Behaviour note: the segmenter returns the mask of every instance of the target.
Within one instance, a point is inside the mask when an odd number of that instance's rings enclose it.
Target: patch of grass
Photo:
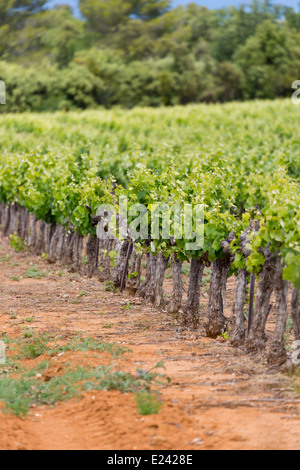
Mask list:
[[[287,321],[287,329],[290,333],[291,331],[292,333],[294,326],[293,320],[291,316],[290,315]]]
[[[24,339],[19,340],[19,347],[16,355],[16,359],[34,359],[42,355],[50,350],[50,348],[48,345],[50,339],[48,334],[34,335],[33,333],[25,332],[24,335]]]
[[[34,335],[33,331],[31,329],[25,328],[23,330],[23,338],[32,338]]]
[[[17,282],[21,280],[23,278],[20,276],[14,275],[10,277],[11,280],[15,282]]]
[[[109,352],[112,356],[117,357],[121,356],[125,353],[131,352],[131,350],[123,346],[120,346],[113,343],[106,343],[100,342],[96,340],[91,337],[85,338],[78,337],[71,341],[64,346],[60,346],[50,351],[50,354],[57,354],[61,352],[75,351],[84,351],[105,352],[103,351]]]
[[[293,348],[291,342],[291,337],[290,333],[286,332],[284,335],[284,337],[285,349],[290,352],[294,351],[293,350]]]
[[[140,392],[135,395],[135,399],[137,404],[137,409],[140,415],[148,415],[157,414],[160,410],[163,405],[163,404],[162,400],[161,400],[158,392],[145,391],[141,391],[143,392]]]
[[[95,382],[85,384],[85,391],[96,390],[104,390],[108,391],[113,390],[118,390],[124,393],[130,393],[128,392],[138,393],[142,391],[150,391],[152,385],[165,385],[170,383],[170,379],[163,374],[158,373],[151,370],[149,371],[138,369],[137,370],[135,375],[121,371],[112,371],[110,367],[100,367],[94,370],[94,376]]]
[[[125,305],[124,304],[123,309],[132,309],[134,307],[128,300]]]
[[[12,340],[16,345],[13,350],[15,351],[15,359],[34,359],[46,353],[50,356],[55,356],[63,352],[69,352],[71,351],[76,352],[81,351],[85,352],[89,351],[100,352],[109,352],[114,357],[118,357],[126,353],[131,352],[131,350],[125,347],[117,345],[113,343],[106,343],[98,341],[90,337],[87,338],[77,337],[66,344],[62,346],[57,344],[57,337],[52,337],[51,334],[47,333],[36,334],[32,329],[24,329],[23,337],[16,341]],[[7,343],[9,340],[6,334],[2,337],[5,338]],[[0,339],[4,341],[1,336]]]
[[[4,342],[6,344],[11,344],[15,342],[15,340],[14,339],[9,337],[6,332],[0,334],[0,340]]]
[[[202,280],[202,284],[205,286],[208,286],[210,284],[211,276],[204,276]]]
[[[182,267],[182,274],[188,277],[189,277],[190,273],[190,264],[183,264]]]
[[[112,328],[112,324],[110,323],[103,325],[103,328],[108,328],[106,329]]]
[[[117,289],[112,281],[105,281],[104,283],[104,287],[105,291],[116,293],[118,292],[118,289]]]
[[[165,274],[164,278],[167,279],[172,279],[172,271],[171,269],[167,269],[165,273]]]
[[[123,393],[135,393],[139,412],[144,415],[148,414],[157,413],[162,405],[157,392],[150,393],[152,385],[164,385],[170,382],[170,379],[164,375],[157,372],[149,371],[138,369],[135,375],[126,372],[112,370],[112,366],[104,367],[104,366],[88,369],[80,367],[74,369],[67,367],[61,375],[47,380],[43,380],[43,371],[49,367],[48,361],[44,361],[36,367],[25,371],[21,378],[14,378],[7,376],[0,380],[0,400],[4,402],[5,406],[5,412],[11,412],[18,416],[26,416],[32,406],[47,405],[54,405],[59,402],[65,401],[75,397],[80,397],[83,391],[106,390],[118,390]]]
[[[84,291],[81,291],[79,294],[80,297],[88,296],[88,292]]]
[[[25,273],[25,277],[28,278],[40,279],[48,276],[48,273],[44,271],[39,271],[39,269],[35,266],[33,265],[30,269],[29,267]]]
[[[27,323],[31,323],[35,321],[35,317],[27,317],[23,319],[23,322]]]
[[[32,405],[53,405],[58,402],[70,399],[76,396],[78,392],[78,387],[75,383],[87,377],[80,369],[73,372],[66,372],[63,376],[52,379],[48,382],[40,381],[32,377],[22,377],[18,379],[7,377],[0,380],[0,398],[4,403],[7,411],[11,412],[17,416],[26,415]]]
[[[43,361],[39,364],[33,369],[30,369],[26,371],[25,370],[24,377],[32,378],[30,377],[36,377],[38,373],[42,373],[44,371],[48,368],[49,368],[50,363],[47,360]]]
[[[1,256],[0,258],[0,262],[3,263],[9,262],[11,258],[10,256]]]

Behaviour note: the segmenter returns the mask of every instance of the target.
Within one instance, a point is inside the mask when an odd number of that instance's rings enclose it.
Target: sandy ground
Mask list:
[[[115,360],[123,371],[134,371],[138,366],[148,370],[162,360],[173,383],[161,390],[164,406],[157,415],[143,416],[138,414],[133,396],[115,391],[85,393],[80,400],[73,400],[52,406],[33,407],[26,418],[18,418],[10,414],[0,413],[0,449],[108,449],[112,450],[151,449],[155,450],[214,449],[300,449],[300,397],[295,390],[294,381],[285,374],[269,370],[264,359],[249,358],[244,351],[232,349],[224,339],[210,340],[205,337],[203,325],[196,332],[183,329],[173,317],[143,305],[138,298],[107,292],[95,278],[91,280],[71,274],[59,266],[51,266],[44,261],[28,254],[16,254],[3,239],[0,244],[0,313],[1,331],[15,338],[26,328],[31,328],[37,332],[50,331],[67,339],[78,333],[129,347],[132,351]],[[68,357],[53,357],[48,373],[57,374],[66,360],[84,364],[95,359],[92,353],[69,353]],[[50,274],[39,280],[24,278],[24,273],[32,264]],[[234,295],[234,279],[228,285],[226,314],[230,314]],[[204,287],[201,300],[204,324],[208,295]],[[165,280],[165,292],[170,292],[172,280]],[[271,331],[275,318],[271,317],[268,327]],[[108,360],[106,352],[101,359],[103,365]],[[127,301],[133,306],[129,309],[123,309]],[[23,277],[18,281],[14,276]]]

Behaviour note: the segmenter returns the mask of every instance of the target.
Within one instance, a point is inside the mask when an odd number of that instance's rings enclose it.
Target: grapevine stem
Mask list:
[[[253,319],[254,307],[255,286],[256,279],[255,274],[252,274],[251,276],[250,287],[250,293],[249,306],[248,325],[248,336],[249,336],[252,324]]]

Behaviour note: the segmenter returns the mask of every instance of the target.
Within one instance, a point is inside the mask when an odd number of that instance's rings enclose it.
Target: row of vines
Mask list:
[[[61,122],[53,136],[53,146],[44,144],[50,136],[48,118],[29,115],[3,118],[6,126],[14,129],[8,152],[7,136],[0,136],[0,214],[3,237],[17,233],[36,255],[47,254],[48,263],[62,262],[72,270],[90,276],[97,275],[101,281],[111,281],[117,289],[126,287],[156,307],[180,314],[181,321],[188,327],[196,328],[199,322],[201,283],[205,267],[211,267],[209,302],[205,323],[207,336],[215,338],[229,330],[232,346],[245,346],[249,352],[263,351],[267,347],[266,324],[270,313],[271,297],[275,292],[277,314],[276,325],[267,353],[269,363],[279,365],[287,361],[284,337],[289,309],[288,302],[290,298],[295,337],[300,340],[300,195],[299,186],[300,160],[297,154],[297,125],[287,119],[288,106],[286,102],[277,102],[208,107],[193,107],[182,110],[138,110],[127,114],[120,111],[99,114],[99,127],[97,131],[97,114],[79,116],[59,114],[55,118]],[[112,204],[118,212],[118,199],[125,196],[129,206],[140,203],[150,209],[155,204],[165,204],[170,208],[171,232],[169,239],[151,237],[151,223],[149,219],[148,238],[131,240],[129,234],[122,239],[98,240],[95,227],[104,215],[97,212],[100,204]],[[186,239],[176,238],[174,213],[171,208],[176,204],[201,204],[204,208],[204,245],[200,250],[186,251]],[[85,145],[75,137],[74,148],[66,146],[66,129],[81,121],[90,123],[86,132],[95,136]],[[229,321],[224,314],[224,301],[227,281],[232,275],[236,276],[236,296],[232,317]],[[245,316],[249,285],[252,296],[255,292],[255,311],[247,334]],[[169,263],[172,267],[173,291],[171,298],[166,300],[163,290],[164,275]],[[183,302],[182,266],[185,261],[191,264],[187,300]],[[232,125],[227,113],[236,121],[237,135],[224,136],[218,129],[226,119],[230,130]],[[38,130],[44,142],[43,146],[27,149]],[[145,132],[130,146],[129,137],[135,128]],[[205,110],[207,123],[199,126],[198,113]],[[146,277],[141,279],[142,258],[147,260]],[[266,132],[276,125],[275,137]],[[83,251],[87,257],[86,266],[82,266]],[[283,116],[276,118],[276,109],[281,109]],[[187,142],[183,139],[187,132],[192,138]],[[129,224],[134,217],[129,212],[127,216]],[[205,137],[207,130],[213,132],[213,136]],[[26,138],[22,142],[16,129]],[[96,143],[102,141],[98,155]]]

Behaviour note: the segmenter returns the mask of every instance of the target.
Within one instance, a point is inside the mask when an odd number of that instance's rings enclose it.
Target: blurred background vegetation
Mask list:
[[[172,8],[169,0],[79,0],[80,15],[75,16],[67,5],[48,9],[46,0],[0,0],[0,79],[5,81],[7,86],[7,105],[0,107],[1,112],[62,110],[94,108],[100,105],[108,108],[117,105],[124,107],[170,105],[203,102],[215,102],[291,96],[291,83],[300,77],[300,14],[291,8],[272,4],[268,1],[253,1],[250,6],[232,7],[216,10],[208,9],[192,3],[185,7]]]

